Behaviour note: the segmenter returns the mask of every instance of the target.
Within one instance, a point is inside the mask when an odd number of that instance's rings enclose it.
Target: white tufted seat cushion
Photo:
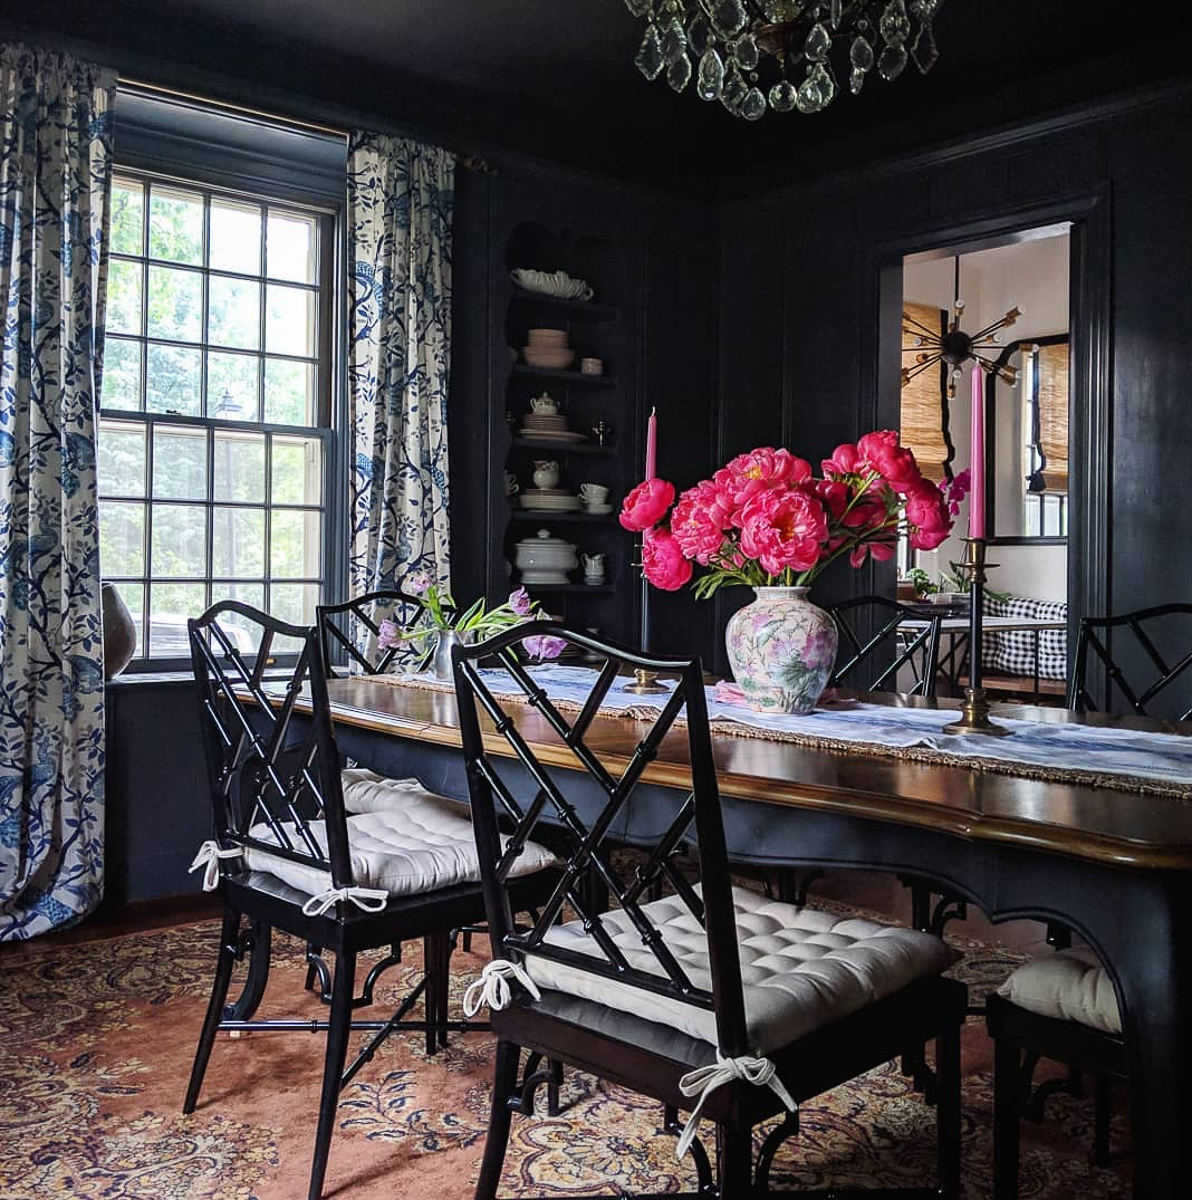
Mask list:
[[[1033,960],[1017,968],[998,989],[998,994],[1020,1007],[1047,1017],[1074,1021],[1111,1034],[1121,1034],[1122,1026],[1115,991],[1110,977],[1093,952],[1083,945],[1060,951],[1049,957]]]
[[[427,791],[415,779],[391,780],[360,768],[343,771],[343,788],[354,886],[385,890],[390,896],[418,894],[479,880],[479,867],[468,806]],[[249,847],[244,856],[248,869],[267,872],[313,897],[332,887],[330,873]],[[527,875],[555,862],[554,854],[536,843],[528,842],[510,873],[515,876]],[[326,854],[326,826],[321,821],[308,823],[313,837]],[[277,841],[267,825],[261,822],[250,829],[251,836],[265,841]],[[284,825],[296,847],[301,845],[291,822]]]
[[[746,889],[733,889],[751,1053],[762,1055],[898,991],[915,980],[943,972],[959,957],[934,935],[773,901]],[[532,954],[525,960],[529,973],[540,987],[559,990],[672,1027],[716,1045],[714,1013]],[[711,990],[705,933],[678,898],[665,898],[642,906],[695,986]],[[632,966],[665,977],[660,966],[624,913],[617,909],[602,916],[606,929]],[[578,921],[552,928],[546,942],[603,958],[602,953]]]

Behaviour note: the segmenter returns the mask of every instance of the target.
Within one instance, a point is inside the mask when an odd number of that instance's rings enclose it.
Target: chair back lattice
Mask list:
[[[735,918],[701,667],[698,658],[660,659],[592,638],[551,622],[532,622],[476,645],[453,647],[455,684],[493,956],[519,961],[532,954],[715,1013],[721,1052],[731,1056],[747,1053]],[[612,853],[624,844],[616,835],[642,776],[683,708],[691,791],[672,790],[673,806],[665,811],[665,828],[643,863],[627,869]],[[677,678],[674,689],[635,746],[616,752],[625,765],[611,768],[586,740],[603,700],[637,667]],[[556,705],[519,653],[526,638],[545,635],[562,639],[600,663],[582,707]],[[645,905],[653,885],[661,881],[707,933],[711,989],[695,985],[672,953]],[[556,888],[531,927],[515,925],[508,887],[513,864],[531,835],[554,846],[565,863]],[[609,934],[592,898],[604,889],[583,886],[590,873],[606,887],[611,900],[631,922],[657,965],[657,973],[632,966]],[[582,922],[595,948],[591,953],[550,944],[546,938],[566,903]],[[553,767],[542,761],[541,744],[547,737],[565,753],[568,768]],[[676,862],[681,849],[687,862],[698,853],[700,892],[696,891]],[[521,729],[536,714],[536,750]],[[641,724],[619,719],[617,726],[640,732]],[[505,744],[501,753],[491,750],[494,739]]]
[[[830,608],[838,629],[839,646],[831,684],[863,691],[897,691],[931,697],[935,696],[942,617],[938,614],[925,616],[920,612],[882,596],[871,595],[844,601]]]
[[[434,638],[425,639],[413,649],[399,647],[379,648],[377,643],[381,622],[387,618],[403,629],[417,628],[428,619],[425,607],[419,598],[399,590],[378,590],[359,595],[339,604],[316,606],[316,623],[320,633],[323,660],[331,678],[336,673],[332,663],[341,651],[346,654],[350,669],[353,664],[365,675],[384,673],[396,666],[416,670],[421,669],[434,652]]]
[[[1081,618],[1067,701],[1068,707],[1077,711],[1131,712],[1144,715],[1174,716],[1183,721],[1192,720],[1192,673],[1192,603],[1172,603],[1129,612],[1118,616]],[[1181,681],[1187,686],[1182,691],[1174,686]],[[1092,672],[1099,662],[1101,671]]]
[[[238,601],[223,601],[188,623],[214,814],[214,833],[221,849],[251,848],[329,873],[335,888],[353,885],[338,752],[332,727],[320,637],[315,627],[289,625]],[[281,638],[285,647],[297,645],[295,664],[278,679],[276,672],[275,645]],[[313,708],[307,719],[294,721],[296,703],[305,688]],[[267,664],[272,670],[268,682],[263,678]],[[248,639],[253,650],[241,650]]]

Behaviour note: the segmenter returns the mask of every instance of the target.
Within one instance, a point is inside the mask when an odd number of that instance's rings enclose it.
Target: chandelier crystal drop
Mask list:
[[[940,58],[931,26],[944,0],[625,0],[627,9],[646,24],[635,62],[647,80],[663,79],[678,93],[691,84],[702,100],[718,100],[731,114],[756,121],[768,111],[813,113],[825,110],[839,92],[838,74],[853,95],[859,94],[873,71],[888,83],[897,78],[911,61],[925,75]]]

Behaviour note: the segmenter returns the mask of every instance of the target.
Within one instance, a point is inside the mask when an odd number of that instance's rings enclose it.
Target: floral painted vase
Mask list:
[[[838,634],[832,615],[807,600],[808,587],[765,587],[756,589],[756,599],[733,615],[726,628],[726,650],[735,679],[751,706],[758,711],[803,714],[812,711],[828,681],[836,658]]]

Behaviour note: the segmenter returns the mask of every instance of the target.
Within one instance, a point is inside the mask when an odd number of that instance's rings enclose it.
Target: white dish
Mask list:
[[[572,365],[576,357],[575,351],[568,348],[541,348],[530,346],[524,346],[522,352],[526,364],[535,367],[552,370],[564,370]]]
[[[610,514],[613,510],[613,506],[608,504],[601,505],[593,505],[585,507],[583,511],[588,514],[593,515],[605,515]]]
[[[510,277],[515,284],[528,291],[559,298],[589,301],[594,294],[592,289],[583,279],[574,279],[562,271],[548,272],[522,268],[510,270]]]
[[[569,343],[569,335],[567,331],[547,328],[532,328],[527,330],[527,342],[532,346],[539,346],[546,347],[553,346],[566,347]]]
[[[565,497],[534,497],[523,495],[520,498],[521,507],[531,510],[540,511],[578,511],[581,506],[579,498],[575,496]]]
[[[518,436],[529,439],[545,441],[552,441],[573,442],[586,440],[586,435],[576,431],[529,428],[522,427],[518,432]]]

